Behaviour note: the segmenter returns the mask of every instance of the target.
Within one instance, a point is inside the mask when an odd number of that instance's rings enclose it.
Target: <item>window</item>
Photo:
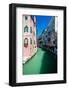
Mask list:
[[[24,32],[28,32],[28,27],[26,25],[24,28]]]
[[[36,46],[35,47],[36,49]]]
[[[56,44],[55,40],[54,42],[53,40],[53,44]]]
[[[24,47],[27,47],[28,45],[28,38],[25,38],[24,41]]]
[[[50,42],[50,40],[52,39],[48,38],[48,42]]]
[[[47,39],[47,34],[46,37]]]
[[[32,27],[30,27],[30,33],[32,33]]]
[[[30,44],[32,44],[32,39],[30,37]]]
[[[27,18],[29,17],[25,16],[25,20],[29,19]]]
[[[50,33],[52,32],[48,32],[48,35],[52,34]]]

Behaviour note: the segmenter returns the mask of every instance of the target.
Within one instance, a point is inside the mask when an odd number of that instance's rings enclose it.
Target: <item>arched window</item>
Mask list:
[[[28,38],[25,38],[24,41],[24,47],[27,47],[28,45]]]
[[[25,16],[25,20],[29,19],[27,18],[29,17]]]
[[[28,26],[25,26],[24,28],[24,32],[28,32]]]
[[[32,27],[30,27],[30,33],[32,33]]]
[[[48,38],[48,42],[50,42],[50,40],[52,39]]]
[[[32,39],[30,37],[30,44],[32,44]]]

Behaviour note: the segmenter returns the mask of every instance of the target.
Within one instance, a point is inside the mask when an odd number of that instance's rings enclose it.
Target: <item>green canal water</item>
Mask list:
[[[57,57],[52,53],[46,50],[44,50],[40,48],[38,48],[38,50],[36,54],[28,61],[23,65],[23,69],[21,70],[23,70],[23,74],[26,75],[39,74],[46,74],[53,73],[57,73]]]

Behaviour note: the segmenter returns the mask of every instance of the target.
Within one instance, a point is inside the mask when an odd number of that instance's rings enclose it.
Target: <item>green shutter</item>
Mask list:
[[[30,27],[30,33],[32,33],[32,27]]]
[[[24,32],[28,32],[28,27],[26,25],[24,28]]]
[[[25,16],[25,20],[29,19],[27,18],[29,17]]]
[[[30,44],[32,44],[32,39],[30,37]]]

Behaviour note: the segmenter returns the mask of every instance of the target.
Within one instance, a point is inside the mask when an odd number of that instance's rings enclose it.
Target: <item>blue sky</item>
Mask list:
[[[47,28],[49,21],[51,20],[52,16],[36,16],[36,29],[37,37],[41,34],[44,29]]]

